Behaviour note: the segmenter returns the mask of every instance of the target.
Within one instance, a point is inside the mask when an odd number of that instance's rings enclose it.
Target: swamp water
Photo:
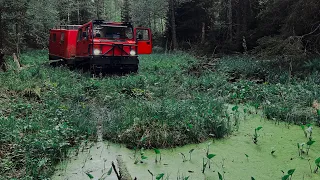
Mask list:
[[[155,154],[154,150],[145,150],[145,156],[149,158],[142,163],[134,164],[134,151],[128,149],[123,146],[106,142],[99,142],[92,145],[91,147],[79,152],[78,156],[72,156],[67,160],[58,166],[55,174],[51,179],[58,180],[72,179],[81,180],[90,179],[86,173],[90,173],[94,178],[92,179],[98,179],[110,169],[112,160],[116,163],[116,158],[119,154],[123,159],[132,177],[137,177],[138,180],[151,180],[152,177],[148,170],[154,174],[154,179],[159,173],[164,173],[164,179],[175,180],[190,176],[188,180],[219,180],[218,171],[222,174],[226,180],[250,180],[252,176],[257,180],[280,180],[284,175],[282,171],[286,172],[291,169],[296,169],[292,178],[294,180],[320,180],[320,174],[311,173],[308,158],[314,171],[315,167],[314,161],[320,156],[320,128],[316,127],[313,128],[313,138],[316,142],[312,145],[308,155],[305,154],[299,157],[297,143],[306,143],[308,140],[299,126],[289,125],[282,123],[275,125],[275,121],[264,120],[258,115],[254,115],[241,122],[239,130],[229,137],[219,140],[209,141],[199,144],[194,144],[171,149],[160,149],[162,158],[161,162],[155,163]],[[203,175],[202,170],[203,158],[206,157],[207,147],[210,142],[209,154],[217,154],[211,160],[211,168],[207,168]],[[254,129],[260,126],[263,127],[259,132],[259,136],[257,145],[253,143],[252,137],[254,133]],[[104,179],[117,180],[113,170],[111,175]],[[191,160],[189,160],[189,150],[194,149]],[[183,162],[181,152],[185,155],[187,161]],[[274,156],[270,153],[274,150]],[[139,151],[136,156],[140,156]]]

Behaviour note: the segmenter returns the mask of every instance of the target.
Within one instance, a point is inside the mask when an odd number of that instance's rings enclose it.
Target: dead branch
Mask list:
[[[17,54],[13,53],[13,59],[16,65],[18,71],[20,71],[22,68],[22,64],[21,66],[20,59],[15,55]]]
[[[320,23],[314,30],[307,34],[301,36],[302,39],[307,36],[311,35],[317,31],[320,27]]]

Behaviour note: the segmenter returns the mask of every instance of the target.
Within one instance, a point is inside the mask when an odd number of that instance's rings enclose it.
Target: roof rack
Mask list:
[[[61,29],[72,30],[76,30],[82,25],[61,25],[59,26],[58,26],[54,29]]]

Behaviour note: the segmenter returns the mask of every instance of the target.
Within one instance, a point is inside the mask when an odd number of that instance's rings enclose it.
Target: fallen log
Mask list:
[[[119,170],[119,175],[120,173],[121,180],[133,180],[129,172],[128,171],[126,166],[121,156],[118,156],[117,158],[117,162]]]

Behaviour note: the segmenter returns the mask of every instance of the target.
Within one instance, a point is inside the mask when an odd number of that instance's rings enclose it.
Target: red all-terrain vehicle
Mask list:
[[[82,25],[70,25],[62,26],[50,30],[49,55],[49,60],[60,60],[69,66],[76,67],[88,67],[92,70],[101,71],[108,69],[119,69],[128,70],[137,73],[139,64],[138,55],[143,54],[152,54],[152,39],[151,30],[147,28],[135,28],[129,23],[108,22],[101,20],[94,20]]]

